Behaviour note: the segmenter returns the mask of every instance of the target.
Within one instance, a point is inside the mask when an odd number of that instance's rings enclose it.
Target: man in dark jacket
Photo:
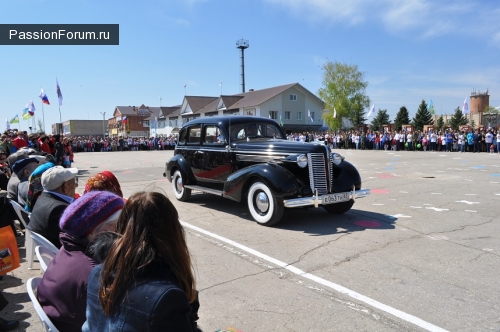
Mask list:
[[[55,166],[45,171],[40,179],[44,190],[38,199],[33,209],[28,227],[32,231],[37,233],[43,236],[58,248],[62,245],[59,240],[59,219],[68,205],[74,200],[75,190],[78,185],[78,180],[77,176],[78,172],[78,168],[65,168],[61,166]]]

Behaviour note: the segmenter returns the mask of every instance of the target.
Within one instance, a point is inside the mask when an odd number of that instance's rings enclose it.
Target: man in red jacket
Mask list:
[[[24,147],[27,147],[28,145],[27,141],[24,138],[24,137],[23,133],[19,132],[17,136],[13,141],[13,143],[16,147],[19,150]]]

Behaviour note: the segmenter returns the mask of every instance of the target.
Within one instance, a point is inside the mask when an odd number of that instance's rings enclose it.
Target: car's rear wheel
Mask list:
[[[351,209],[354,203],[354,200],[350,199],[352,200],[344,202],[334,204],[324,205],[323,206],[324,209],[330,213],[335,214],[341,214],[345,213]]]
[[[191,189],[189,189],[184,187],[184,182],[182,178],[182,176],[179,170],[176,170],[172,178],[173,191],[175,196],[177,200],[182,201],[188,201],[191,195]]]
[[[284,210],[283,198],[274,197],[267,185],[261,182],[254,182],[248,191],[247,202],[250,213],[254,219],[256,221],[260,224],[266,226],[271,226],[277,223],[281,220]]]

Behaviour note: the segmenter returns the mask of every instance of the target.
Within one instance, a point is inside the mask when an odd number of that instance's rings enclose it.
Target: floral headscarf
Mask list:
[[[96,190],[101,191],[109,191],[123,197],[120,185],[114,174],[109,171],[104,171],[93,176],[89,177],[85,185],[84,194],[90,191]]]

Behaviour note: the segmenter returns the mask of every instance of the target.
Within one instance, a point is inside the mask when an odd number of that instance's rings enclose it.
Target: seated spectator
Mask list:
[[[117,179],[113,173],[109,171],[104,171],[89,177],[85,185],[84,192],[83,194],[94,190],[103,191],[109,191],[114,193],[122,197],[123,196],[120,185]]]
[[[20,182],[19,178],[14,174],[16,173],[12,173],[7,185],[7,197],[12,200],[16,202],[17,202],[18,196],[18,185]],[[8,156],[7,161],[11,171],[14,164],[19,160],[25,159],[28,158],[28,154],[23,151],[19,151]]]
[[[81,331],[82,326],[86,319],[87,285],[88,275],[96,263],[87,252],[88,243],[96,234],[106,231],[115,231],[116,223],[124,204],[123,198],[106,191],[94,191],[84,195],[69,205],[64,212],[59,222],[59,226],[61,230],[60,239],[62,246],[44,274],[41,282],[37,290],[37,297],[44,310],[59,331]]]
[[[153,192],[137,192],[128,199],[117,222],[117,233],[121,235],[112,243],[103,263],[92,270],[88,280],[87,307],[87,320],[82,327],[82,331],[200,331],[197,327],[197,311],[199,306],[189,252],[185,240],[184,231],[179,221],[176,209],[164,194]]]
[[[38,198],[36,204],[33,208],[28,228],[32,231],[38,233],[43,236],[58,248],[62,245],[59,240],[59,219],[68,205],[73,202],[75,194],[75,190],[78,185],[78,169],[74,168],[64,168],[61,166],[55,166],[45,171],[41,177],[41,183],[44,190]]]
[[[12,168],[14,173],[15,173],[19,180],[18,189],[17,187],[18,195],[17,201],[21,206],[25,206],[28,193],[28,187],[29,183],[28,180],[33,171],[38,167],[39,161],[37,158],[29,157],[31,158],[26,158],[15,162]]]
[[[47,162],[40,165],[36,168],[30,176],[28,182],[28,195],[26,201],[25,210],[28,212],[32,212],[34,206],[38,198],[43,191],[43,187],[41,183],[41,178],[43,173],[48,169],[55,166],[54,159],[52,155],[47,155],[48,157]]]

